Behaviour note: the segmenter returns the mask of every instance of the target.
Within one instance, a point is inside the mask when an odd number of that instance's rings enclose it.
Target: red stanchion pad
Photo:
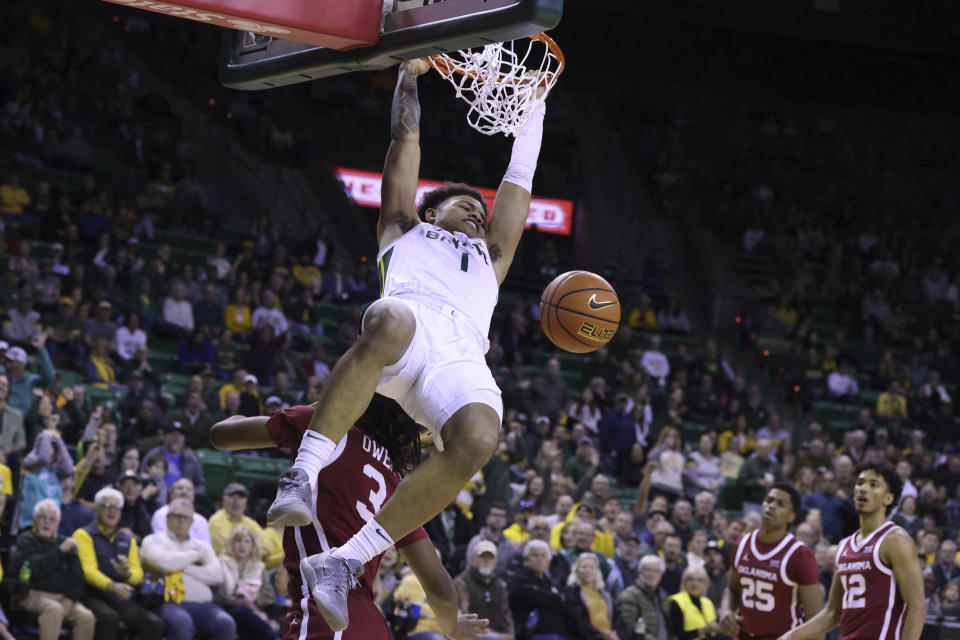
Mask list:
[[[346,50],[374,45],[378,42],[382,20],[383,0],[351,0],[344,2],[333,0],[204,0],[104,0],[120,5],[216,25],[244,32],[251,32],[280,39],[339,50]]]

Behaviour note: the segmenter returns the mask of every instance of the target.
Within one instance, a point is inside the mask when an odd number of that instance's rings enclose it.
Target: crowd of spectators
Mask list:
[[[285,592],[279,532],[260,526],[243,483],[211,491],[200,458],[211,424],[233,415],[256,415],[315,400],[334,361],[355,337],[362,305],[377,296],[376,273],[338,248],[324,231],[308,238],[281,238],[264,216],[230,238],[216,190],[196,181],[183,154],[176,116],[157,95],[147,92],[121,40],[93,18],[66,36],[47,14],[0,10],[23,27],[0,38],[0,146],[13,160],[0,165],[1,254],[0,506],[9,556],[0,566],[13,586],[7,611],[33,614],[44,638],[67,624],[78,640],[114,638],[122,621],[130,638],[274,638]],[[503,391],[505,414],[500,447],[486,467],[427,528],[459,591],[463,610],[481,614],[502,639],[543,634],[589,639],[690,637],[682,603],[697,599],[706,614],[700,636],[716,635],[706,601],[719,608],[732,544],[759,524],[758,505],[773,482],[791,480],[804,496],[795,534],[815,550],[824,586],[829,588],[836,543],[858,526],[850,497],[857,462],[888,461],[906,482],[894,519],[917,539],[933,615],[959,614],[960,455],[954,430],[956,278],[949,251],[920,251],[928,239],[891,220],[860,227],[851,205],[834,216],[813,201],[779,199],[778,176],[763,182],[756,158],[788,159],[796,124],[746,115],[737,122],[754,148],[745,166],[733,165],[722,207],[751,214],[729,239],[753,255],[776,254],[779,260],[741,320],[748,345],[784,384],[786,403],[733,364],[729,351],[745,347],[697,337],[677,296],[625,295],[625,323],[609,346],[586,358],[548,354],[531,301],[507,296],[497,313],[487,359]],[[426,639],[439,632],[417,581],[389,551],[381,564],[379,595],[396,631]],[[651,183],[666,196],[683,184],[678,158],[665,155]],[[120,148],[121,168],[105,168],[99,153]],[[182,251],[187,238],[207,240],[197,252]],[[247,123],[245,128],[281,142],[286,138]]]

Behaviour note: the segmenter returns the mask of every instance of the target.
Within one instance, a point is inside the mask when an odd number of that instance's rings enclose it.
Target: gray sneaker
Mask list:
[[[267,525],[283,527],[292,526],[305,526],[310,524],[312,520],[311,502],[313,498],[308,476],[306,472],[300,469],[290,468],[280,477],[277,495],[267,512],[266,517]]]
[[[359,585],[356,576],[363,568],[363,564],[355,560],[346,560],[331,556],[335,548],[329,551],[309,556],[300,561],[300,569],[307,582],[312,596],[324,619],[333,632],[345,630],[349,623],[347,600],[349,590]]]

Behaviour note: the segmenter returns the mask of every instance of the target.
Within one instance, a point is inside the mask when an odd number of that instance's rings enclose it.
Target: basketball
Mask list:
[[[601,277],[588,271],[570,271],[557,276],[545,289],[541,297],[539,308],[541,326],[548,339],[559,348],[572,353],[586,353],[595,351],[609,342],[618,330],[621,310],[618,297],[609,283]]]

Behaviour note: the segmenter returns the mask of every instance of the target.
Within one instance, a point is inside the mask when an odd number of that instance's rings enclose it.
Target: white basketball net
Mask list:
[[[563,69],[564,61],[559,49],[544,33],[510,42],[486,45],[480,50],[466,50],[430,56],[429,63],[454,86],[457,96],[468,104],[467,120],[470,126],[486,135],[501,133],[510,136],[517,136],[530,114],[538,104],[544,101]],[[539,97],[537,89],[541,87],[545,89]]]

